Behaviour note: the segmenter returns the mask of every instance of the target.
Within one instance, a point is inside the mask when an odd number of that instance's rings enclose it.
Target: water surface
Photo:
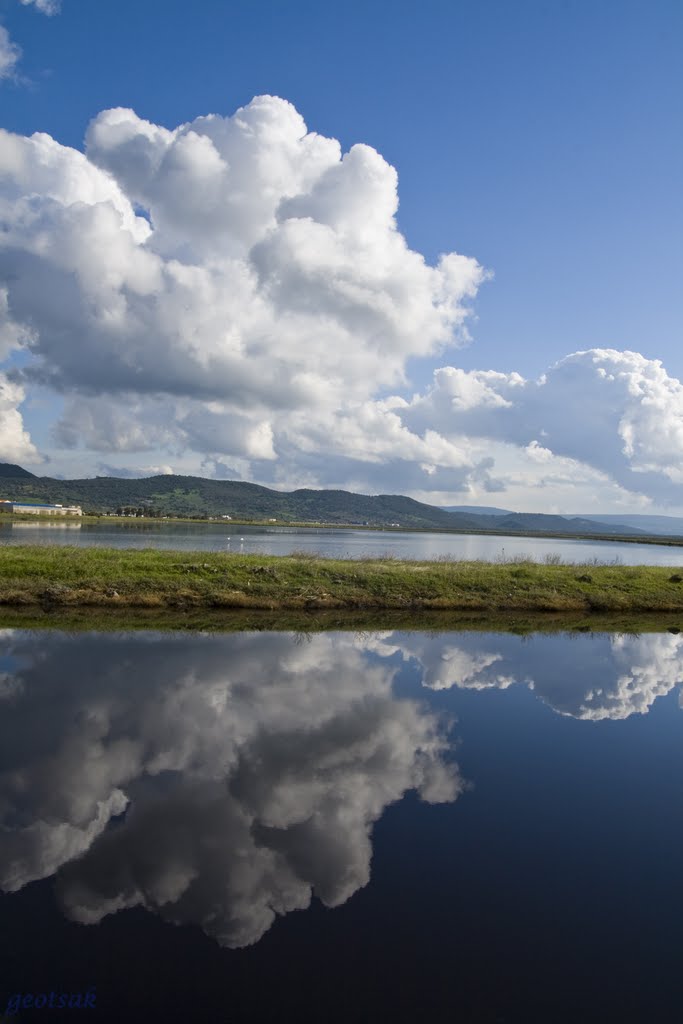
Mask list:
[[[440,558],[502,560],[524,556],[540,561],[556,555],[568,562],[604,561],[635,565],[683,566],[683,548],[647,544],[534,537],[470,535],[414,532],[393,532],[345,529],[233,526],[229,524],[163,524],[137,521],[114,525],[105,522],[96,524],[28,522],[0,524],[0,544],[68,544],[122,548],[151,548],[185,550],[227,551],[281,555],[304,551],[336,558],[379,557],[389,555],[399,558],[427,560]]]
[[[683,634],[518,636],[488,633],[410,633],[74,634],[4,630],[0,648],[0,884],[1,1012],[17,993],[97,990],[97,1013],[49,1010],[49,1019],[247,1021],[669,1022],[679,1019],[683,987],[680,968],[683,742],[679,689],[683,676]],[[21,1020],[33,1020],[38,1011],[21,1010]]]

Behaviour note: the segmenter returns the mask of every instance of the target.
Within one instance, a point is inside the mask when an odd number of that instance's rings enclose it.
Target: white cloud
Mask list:
[[[634,352],[598,349],[572,353],[533,382],[517,375],[477,371],[466,372],[449,366],[435,371],[433,386],[423,395],[417,396],[402,413],[402,421],[411,429],[420,430],[428,426],[453,439],[468,436],[518,445],[536,462],[549,462],[553,456],[570,459],[607,475],[618,484],[633,491],[644,490],[664,498],[681,499],[683,444],[683,387],[677,379],[668,376],[661,363]]]
[[[25,396],[22,388],[8,380],[4,374],[0,373],[0,461],[15,463],[27,462],[31,463],[39,461],[39,456],[33,444],[29,435],[24,428],[22,416],[18,408]]]
[[[357,144],[344,154],[338,142],[310,131],[291,103],[262,95],[230,117],[210,115],[169,130],[120,107],[100,113],[88,127],[85,156],[41,133],[28,138],[0,132],[0,357],[21,351],[23,379],[62,392],[67,400],[54,436],[59,447],[111,453],[156,452],[155,462],[176,462],[189,450],[217,467],[236,466],[262,483],[304,480],[315,485],[479,498],[490,493],[524,493],[524,482],[542,488],[544,505],[571,493],[611,493],[636,505],[644,494],[663,502],[682,503],[683,387],[655,360],[611,349],[574,352],[533,381],[512,373],[439,366],[431,387],[411,397],[406,368],[414,357],[437,359],[466,338],[469,306],[486,275],[475,259],[448,252],[431,267],[397,230],[398,182],[396,171],[371,147]]]
[[[17,64],[21,56],[21,48],[13,42],[4,26],[0,25],[0,80],[14,77]]]
[[[17,66],[22,56],[22,48],[13,41],[4,26],[0,24],[0,80],[15,78]],[[19,0],[25,6],[34,4],[36,9],[47,15],[52,15],[58,13],[60,9],[60,0]]]
[[[534,439],[524,449],[528,457],[534,461],[540,463],[546,463],[551,462],[553,458],[553,454],[551,450],[540,445],[538,441]]]
[[[284,436],[288,414],[341,410],[348,423],[358,405],[366,403],[369,415],[390,420],[390,413],[368,406],[379,390],[403,384],[408,357],[433,354],[463,336],[468,304],[485,275],[475,260],[448,253],[433,268],[407,246],[393,219],[397,204],[397,173],[371,147],[360,145],[343,155],[336,141],[309,132],[292,105],[273,97],[259,97],[231,118],[210,116],[170,131],[139,119],[132,111],[120,109],[103,112],[88,129],[87,157],[41,134],[25,139],[5,133],[0,136],[2,215],[7,224],[0,247],[0,280],[7,294],[5,319],[13,323],[16,340],[35,356],[26,376],[70,393],[76,403],[59,430],[60,442],[71,444],[69,420],[78,425],[79,436],[98,450],[132,450],[139,443],[129,425],[117,426],[110,407],[87,396],[114,396],[117,408],[154,395],[187,403],[173,414],[181,421],[178,442],[217,455],[224,453],[269,460],[276,454],[275,420],[280,419]],[[425,448],[425,441],[403,433],[410,449]]]
[[[21,0],[21,3],[25,6],[33,4],[39,11],[49,16],[59,13],[61,5],[60,0]]]

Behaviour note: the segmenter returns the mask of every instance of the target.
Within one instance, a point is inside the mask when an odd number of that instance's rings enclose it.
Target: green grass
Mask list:
[[[505,632],[520,635],[566,633],[602,633],[638,635],[646,633],[681,632],[683,628],[683,615],[660,613],[606,613],[465,612],[454,610],[417,610],[347,609],[336,611],[310,609],[300,610],[276,610],[208,608],[145,608],[105,606],[73,606],[47,606],[0,607],[0,629],[46,629],[72,633],[86,631],[112,632],[147,630],[160,631],[201,631],[205,632],[280,631],[308,634],[325,631],[362,633],[391,630],[418,631],[434,635],[459,631],[482,632]]]
[[[19,607],[178,609],[247,609],[253,611],[371,610],[416,611],[457,611],[463,613],[557,613],[577,615],[600,613],[683,613],[683,569],[613,565],[539,564],[526,559],[508,562],[406,561],[389,558],[346,561],[308,555],[281,556],[26,545],[0,548],[0,606]]]

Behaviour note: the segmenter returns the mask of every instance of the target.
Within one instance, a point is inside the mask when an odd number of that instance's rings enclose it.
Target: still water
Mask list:
[[[678,688],[683,678],[683,634],[517,636],[491,633],[407,633],[73,634],[4,630],[0,650],[0,889],[0,1008],[10,1019],[229,1022],[452,1022],[490,1024],[679,1021],[682,1003],[683,724]],[[23,1001],[52,994],[55,1006],[34,1010]],[[59,1009],[62,994],[74,1008]]]
[[[232,526],[228,524],[162,524],[134,521],[123,524],[97,524],[28,522],[0,524],[0,544],[67,544],[124,548],[155,548],[180,550],[231,551],[272,555],[286,555],[296,551],[315,552],[334,559],[389,556],[425,560],[443,558],[501,560],[522,556],[541,561],[547,556],[558,555],[566,562],[604,561],[635,565],[683,566],[683,547],[599,541],[580,541],[546,538],[373,531],[367,530]]]

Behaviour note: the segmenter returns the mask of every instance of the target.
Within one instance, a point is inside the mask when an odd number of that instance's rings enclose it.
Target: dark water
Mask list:
[[[606,561],[634,565],[683,566],[683,548],[659,545],[583,540],[579,541],[537,537],[493,536],[398,532],[344,529],[233,526],[229,524],[169,524],[135,521],[114,525],[110,523],[46,522],[0,523],[0,544],[67,544],[124,548],[153,548],[183,550],[226,551],[272,555],[286,555],[299,550],[336,558],[379,557],[389,555],[399,558],[426,560],[443,558],[501,560],[524,556],[540,561],[557,555],[566,562]]]
[[[353,634],[67,634],[5,630],[0,651],[0,822],[0,1009],[20,1020],[279,1022],[457,1021],[484,1024],[543,1022],[672,1022],[682,1020],[683,719],[677,687],[683,678],[683,633],[631,636],[383,633]],[[94,986],[95,1008],[14,1009],[17,995],[81,995]]]

